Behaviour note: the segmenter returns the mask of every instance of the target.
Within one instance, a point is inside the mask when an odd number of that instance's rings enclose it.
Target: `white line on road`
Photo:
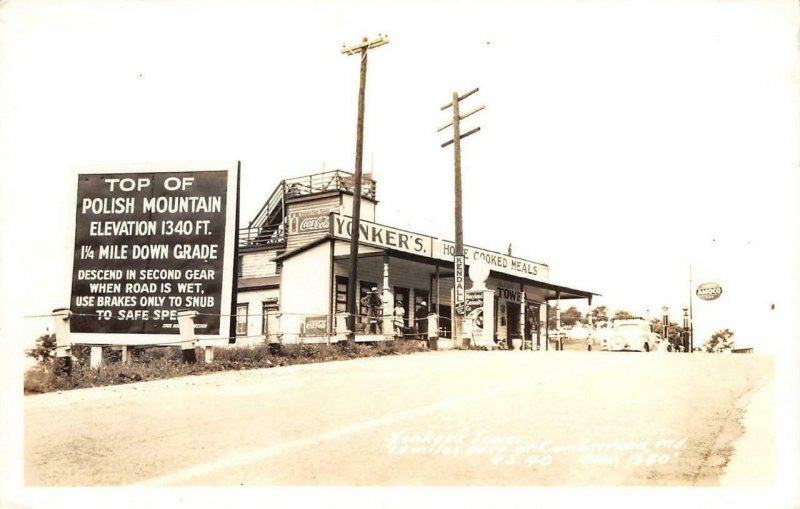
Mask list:
[[[298,448],[317,445],[321,442],[335,439],[382,425],[396,422],[407,418],[437,411],[519,389],[532,382],[541,383],[560,378],[583,374],[609,367],[619,368],[619,363],[593,365],[587,368],[565,371],[552,376],[536,380],[527,379],[499,386],[464,396],[446,399],[438,402],[387,415],[312,436],[266,447],[261,449],[233,455],[218,461],[197,465],[165,475],[154,477],[131,485],[135,486],[171,485],[216,472],[258,462],[272,456],[279,455]],[[629,364],[635,360],[641,362],[641,358],[637,357],[624,361],[622,365]]]

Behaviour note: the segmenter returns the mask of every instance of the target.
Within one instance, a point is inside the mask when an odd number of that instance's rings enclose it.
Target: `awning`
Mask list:
[[[490,275],[497,279],[520,283],[533,287],[546,289],[549,293],[545,296],[545,300],[567,299],[590,299],[601,294],[540,281],[491,270]],[[418,255],[386,247],[378,247],[384,253],[394,258],[399,258],[440,267],[453,267],[452,262],[431,257]],[[330,240],[335,237],[326,236],[307,245],[277,257],[276,261],[281,262],[298,254],[310,248]],[[380,255],[380,253],[371,253],[358,255],[362,258]],[[349,259],[349,254],[336,256],[335,259]],[[359,242],[360,246],[376,248],[376,246],[370,244]],[[342,239],[335,239],[340,242],[347,242]]]
[[[237,286],[238,290],[254,290],[261,289],[278,288],[280,284],[280,276],[268,276],[270,277],[248,278],[239,278]]]

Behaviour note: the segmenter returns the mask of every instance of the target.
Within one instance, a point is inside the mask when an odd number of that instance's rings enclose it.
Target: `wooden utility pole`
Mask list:
[[[451,121],[439,128],[437,132],[440,132],[448,127],[453,126],[453,139],[441,144],[442,149],[452,143],[454,148],[455,232],[454,276],[456,280],[454,296],[457,301],[453,303],[454,317],[452,331],[454,344],[458,347],[466,346],[463,339],[464,289],[465,263],[463,245],[462,192],[461,163],[461,139],[480,131],[480,127],[475,128],[462,135],[460,128],[460,121],[483,109],[483,105],[462,116],[459,107],[461,101],[476,93],[480,89],[476,88],[460,96],[457,91],[452,93],[452,101],[440,108],[442,112],[452,106],[453,110],[453,117]]]
[[[689,321],[688,325],[689,331],[689,340],[690,350],[693,354],[694,351],[693,330],[693,311],[692,307],[693,301],[693,293],[692,270],[691,263],[689,266]]]
[[[371,40],[364,37],[361,42],[351,46],[344,46],[340,52],[347,55],[361,54],[360,76],[358,104],[356,147],[353,196],[352,229],[350,251],[350,269],[347,298],[348,326],[347,340],[352,344],[355,340],[357,309],[356,293],[358,280],[358,248],[360,229],[360,219],[363,149],[363,136],[367,63],[367,50],[388,44],[388,36],[379,34],[378,38]]]

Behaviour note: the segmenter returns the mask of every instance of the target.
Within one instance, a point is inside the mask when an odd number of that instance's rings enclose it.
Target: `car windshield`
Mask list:
[[[621,335],[627,336],[632,335],[636,335],[649,332],[646,328],[639,324],[622,324],[616,327],[616,332]]]

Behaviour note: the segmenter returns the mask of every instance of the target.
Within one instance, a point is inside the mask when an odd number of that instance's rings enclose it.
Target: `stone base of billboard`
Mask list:
[[[103,362],[102,347],[100,346],[92,346],[90,350],[90,367],[93,369],[98,369],[102,367]]]

